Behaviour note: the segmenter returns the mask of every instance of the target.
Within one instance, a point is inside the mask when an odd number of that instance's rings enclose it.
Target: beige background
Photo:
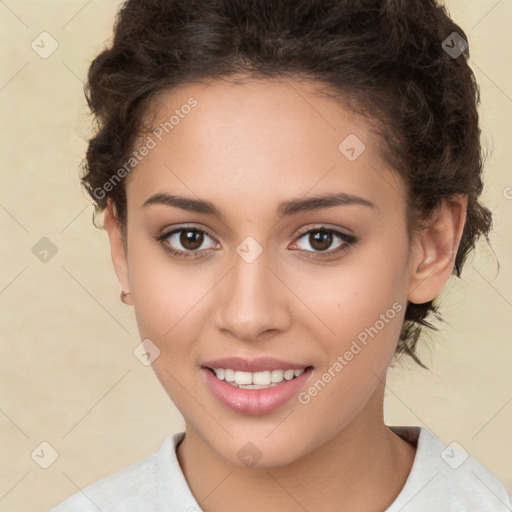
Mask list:
[[[1,73],[0,77],[1,153],[0,221],[3,234],[0,283],[2,330],[0,418],[1,437],[0,510],[10,512],[44,510],[96,480],[122,468],[157,450],[165,436],[183,428],[183,421],[149,368],[142,365],[131,353],[139,340],[132,309],[119,302],[119,287],[111,265],[106,233],[92,227],[92,205],[79,187],[78,168],[90,129],[81,85],[91,59],[110,35],[118,1],[4,1],[0,2]],[[512,294],[512,205],[511,146],[512,83],[510,70],[512,39],[509,25],[512,14],[512,4],[507,0],[448,1],[450,12],[468,34],[473,66],[482,89],[481,119],[484,141],[490,152],[487,165],[485,199],[496,215],[491,250],[483,243],[467,264],[462,280],[455,280],[447,287],[442,309],[447,323],[425,341],[419,356],[433,369],[429,373],[408,362],[390,372],[385,403],[387,424],[423,425],[448,444],[455,440],[512,488],[512,353],[511,332]],[[48,31],[60,46],[48,59],[42,59],[30,46],[42,31]],[[48,237],[59,251],[44,264],[31,251],[42,237]],[[44,440],[52,445],[59,456],[48,469],[42,469],[30,456],[40,461],[48,460],[49,448],[37,448]]]

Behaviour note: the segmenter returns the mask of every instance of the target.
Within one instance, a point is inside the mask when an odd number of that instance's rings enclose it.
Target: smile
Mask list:
[[[219,403],[235,412],[252,415],[259,415],[269,413],[285,405],[305,387],[313,372],[312,366],[284,361],[272,358],[249,359],[234,357],[230,357],[202,363],[201,372],[206,386]]]
[[[256,372],[238,371],[228,368],[214,368],[212,370],[218,380],[222,380],[234,387],[245,389],[264,389],[275,386],[284,381],[289,381],[301,375],[305,370],[305,368],[295,370],[291,369],[286,370],[282,369],[278,369]]]

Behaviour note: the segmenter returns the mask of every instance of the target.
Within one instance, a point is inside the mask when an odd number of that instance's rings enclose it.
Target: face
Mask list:
[[[206,85],[189,84],[160,98],[151,131],[140,139],[149,149],[127,180],[127,284],[130,289],[141,338],[158,356],[152,363],[157,376],[185,419],[188,432],[223,459],[241,466],[245,450],[261,452],[260,466],[285,465],[327,443],[361,418],[377,415],[382,403],[382,381],[395,350],[405,311],[411,271],[403,182],[381,160],[376,137],[368,124],[334,100],[319,96],[310,83],[259,81],[234,84],[219,81]],[[234,372],[238,386],[228,383]]]

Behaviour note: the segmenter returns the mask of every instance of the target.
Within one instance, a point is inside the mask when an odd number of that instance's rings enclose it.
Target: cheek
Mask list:
[[[296,278],[294,292],[308,305],[311,312],[306,318],[311,318],[315,315],[332,335],[339,340],[342,346],[376,324],[383,337],[396,341],[401,325],[401,310],[405,309],[406,297],[405,246],[398,242],[395,247],[375,243],[373,248],[369,247],[355,252],[340,262],[338,266],[317,268],[313,271],[295,271],[300,274],[300,279]]]
[[[164,351],[169,344],[179,349],[180,340],[185,340],[193,336],[192,327],[200,324],[198,317],[201,302],[211,288],[208,278],[208,270],[201,271],[197,266],[171,263],[164,252],[157,248],[140,249],[135,243],[129,257],[130,279],[130,286],[134,302],[135,313],[141,337],[149,338]]]
[[[313,418],[316,414],[311,411],[329,408],[332,412],[326,419],[325,428],[336,430],[341,422],[357,413],[384,379],[400,334],[406,305],[406,277],[405,266],[407,255],[405,240],[395,239],[393,246],[383,240],[371,250],[361,251],[351,260],[347,260],[334,272],[316,273],[314,288],[312,281],[302,281],[303,293],[309,288],[309,297],[316,297],[315,311],[319,311],[323,320],[335,334],[317,338],[328,355],[314,382],[302,397],[302,402]]]
[[[199,338],[201,326],[206,321],[201,313],[201,303],[211,286],[190,266],[171,265],[159,255],[151,258],[151,251],[134,251],[132,255],[130,285],[134,299],[134,309],[139,332],[141,339],[149,339],[159,348],[159,355],[152,363],[152,368],[164,389],[180,411],[188,411],[190,407],[189,395],[184,390],[183,385],[195,378],[193,372],[200,356],[193,341]]]
[[[401,331],[405,308],[405,296],[403,290],[403,272],[386,265],[365,265],[363,261],[346,272],[339,270],[339,286],[335,286],[336,277],[331,275],[321,279],[316,279],[315,306],[311,308],[319,313],[324,324],[328,326],[328,331],[320,321],[315,341],[323,357],[314,379],[298,398],[305,423],[315,428],[315,418],[322,417],[323,431],[326,439],[333,435],[351,419],[355,417],[375,394],[375,390],[383,383]],[[304,290],[308,289],[307,282],[303,282]],[[311,288],[308,297],[312,297]]]

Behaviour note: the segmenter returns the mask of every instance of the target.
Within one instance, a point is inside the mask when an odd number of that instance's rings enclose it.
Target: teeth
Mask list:
[[[232,369],[216,368],[214,370],[215,374],[220,380],[224,380],[233,386],[248,389],[262,389],[274,386],[284,380],[288,381],[301,375],[305,370],[305,368],[294,370],[287,370],[277,369],[269,371],[252,372],[240,371],[236,371]]]
[[[284,372],[284,379],[289,380],[293,379],[294,375],[294,370],[287,370],[285,371]]]
[[[271,382],[273,383],[277,383],[282,381],[284,377],[284,371],[279,369],[275,370],[272,370],[271,373]]]
[[[252,383],[256,385],[269,385],[271,382],[270,371],[264,371],[260,372],[256,372],[252,374]]]
[[[252,376],[251,372],[236,371],[235,374],[235,383],[239,385],[242,384],[252,384]]]

